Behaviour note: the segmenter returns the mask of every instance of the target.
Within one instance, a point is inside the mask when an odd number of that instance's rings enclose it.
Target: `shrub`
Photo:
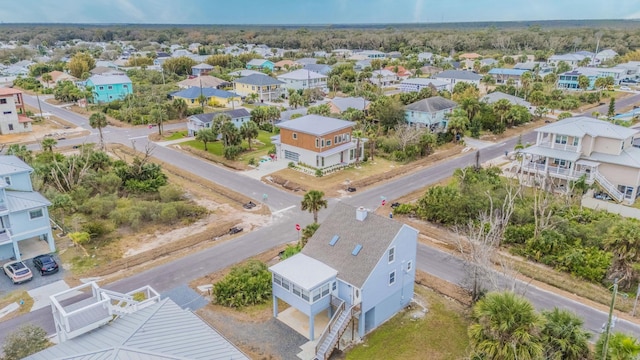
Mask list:
[[[287,245],[285,249],[280,255],[280,259],[283,260],[288,258],[300,252],[301,251],[301,247],[299,243],[295,245]]]
[[[322,177],[323,175],[323,173],[321,169],[316,169],[315,172],[315,176],[318,177]]]
[[[158,188],[160,199],[164,203],[182,200],[183,196],[182,190],[175,186],[171,185],[166,185]]]
[[[289,162],[287,166],[289,167],[287,168],[295,168],[296,166],[294,162]]]
[[[400,205],[396,207],[393,211],[394,214],[414,214],[416,211],[416,206],[412,204],[400,204]]]
[[[159,219],[164,223],[168,223],[171,224],[175,223],[178,218],[178,212],[176,208],[173,204],[164,204],[164,205],[160,213]]]
[[[251,157],[248,161],[248,165],[250,165],[255,166],[256,165],[256,161],[255,157]]]
[[[534,236],[535,228],[534,224],[525,224],[527,225],[518,226],[510,225],[505,228],[504,236],[503,241],[506,244],[524,244],[526,241]]]
[[[271,275],[264,263],[254,260],[250,260],[246,264],[233,267],[230,273],[217,283],[213,285],[213,293],[216,303],[224,306],[237,308],[264,303],[270,299],[272,291],[271,282]]]
[[[95,239],[102,236],[106,235],[114,230],[112,226],[105,221],[97,220],[92,220],[82,225],[82,231],[88,233],[91,239]]]
[[[228,146],[224,148],[224,157],[229,160],[235,160],[243,150],[241,146]]]

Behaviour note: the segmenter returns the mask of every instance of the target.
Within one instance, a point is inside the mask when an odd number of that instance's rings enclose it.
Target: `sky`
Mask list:
[[[640,0],[265,0],[55,0],[4,0],[0,10],[0,22],[7,23],[130,23],[173,24],[235,24],[242,25],[257,24],[358,24],[381,23],[415,23],[540,20],[613,19],[640,19]]]

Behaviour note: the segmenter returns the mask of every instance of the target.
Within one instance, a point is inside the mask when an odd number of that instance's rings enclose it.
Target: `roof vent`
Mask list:
[[[359,221],[363,221],[366,219],[368,211],[363,207],[361,206],[357,208],[356,213],[356,219]]]
[[[339,239],[339,235],[334,235],[330,242],[329,243],[330,246],[334,246],[337,242]]]
[[[361,244],[357,244],[353,250],[352,253],[353,256],[357,256],[361,250],[363,246]]]

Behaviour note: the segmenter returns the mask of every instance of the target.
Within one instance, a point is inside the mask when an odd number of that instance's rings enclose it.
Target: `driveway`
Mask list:
[[[43,286],[51,284],[63,279],[66,272],[62,267],[57,273],[51,275],[41,276],[39,271],[33,266],[32,259],[24,259],[23,261],[31,270],[33,274],[33,279],[30,281],[25,283],[14,285],[8,277],[4,273],[0,274],[0,294],[5,294],[9,292],[18,290],[27,291]],[[60,262],[58,257],[54,255],[54,257],[59,264]]]

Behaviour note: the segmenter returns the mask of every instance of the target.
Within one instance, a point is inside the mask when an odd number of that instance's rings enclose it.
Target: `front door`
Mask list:
[[[360,289],[356,287],[352,287],[352,305],[356,305],[360,304],[361,300],[361,296]]]

